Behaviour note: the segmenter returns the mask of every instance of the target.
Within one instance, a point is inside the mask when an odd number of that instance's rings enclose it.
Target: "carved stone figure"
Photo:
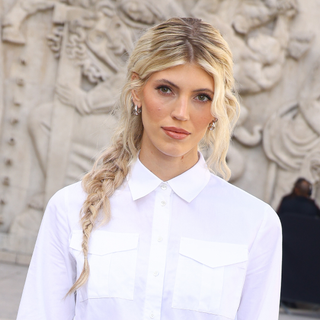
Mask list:
[[[245,127],[244,124],[248,117],[249,113],[248,109],[243,105],[241,105],[241,112],[235,129],[233,134],[233,138],[243,145],[251,148],[257,146],[261,142],[262,138],[262,127],[258,124],[253,127],[253,133],[249,132]],[[241,177],[244,173],[246,169],[246,163],[244,158],[240,151],[232,144],[231,144],[228,151],[228,158],[227,156],[228,164],[232,172],[231,176],[230,181],[235,181]]]
[[[320,78],[320,64],[317,62],[313,69],[312,75],[307,77],[305,84],[301,92],[299,99],[296,103],[289,103],[281,108],[274,114],[269,119],[264,129],[264,149],[267,156],[271,161],[268,176],[268,181],[266,193],[266,199],[276,207],[284,194],[290,193],[293,184],[296,179],[300,177],[304,177],[313,184],[317,184],[320,180],[320,105],[319,100]]]
[[[19,44],[25,44],[26,40],[22,33],[20,29],[22,23],[28,16],[33,14],[41,10],[45,10],[49,9],[53,7],[57,1],[39,0],[18,0],[15,4],[11,11],[5,16],[2,24],[3,28],[3,32],[2,37],[3,40]]]

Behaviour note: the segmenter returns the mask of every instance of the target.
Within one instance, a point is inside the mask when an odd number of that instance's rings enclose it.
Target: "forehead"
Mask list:
[[[193,63],[188,63],[176,66],[159,71],[152,74],[149,79],[149,82],[156,81],[167,80],[173,83],[178,86],[194,87],[201,88],[205,88],[213,90],[214,86],[214,81],[213,77],[202,68],[198,65]]]

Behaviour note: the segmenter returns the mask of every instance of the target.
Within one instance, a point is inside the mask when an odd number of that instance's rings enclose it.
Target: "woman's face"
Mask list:
[[[141,152],[157,157],[186,157],[195,163],[198,158],[197,152],[199,143],[208,128],[209,123],[214,119],[211,113],[211,105],[214,94],[214,81],[212,77],[196,64],[188,63],[156,72],[150,77],[142,89],[138,92],[133,92],[133,102],[142,108],[142,120],[144,129],[141,146]]]

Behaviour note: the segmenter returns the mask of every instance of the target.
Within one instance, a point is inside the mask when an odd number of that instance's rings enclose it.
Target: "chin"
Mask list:
[[[182,150],[184,149],[177,147],[179,146],[169,146],[171,147],[161,148],[157,148],[160,153],[168,157],[179,158],[177,157],[182,157],[188,154],[192,153],[193,149],[189,150]]]

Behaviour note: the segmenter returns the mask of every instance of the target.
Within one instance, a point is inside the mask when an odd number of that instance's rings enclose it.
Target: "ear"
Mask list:
[[[140,90],[133,89],[131,90],[132,98],[134,105],[138,105],[138,107],[141,107],[141,97],[140,97],[141,95]],[[133,73],[131,77],[131,79],[132,81],[140,79],[139,78],[139,77],[137,73]]]

